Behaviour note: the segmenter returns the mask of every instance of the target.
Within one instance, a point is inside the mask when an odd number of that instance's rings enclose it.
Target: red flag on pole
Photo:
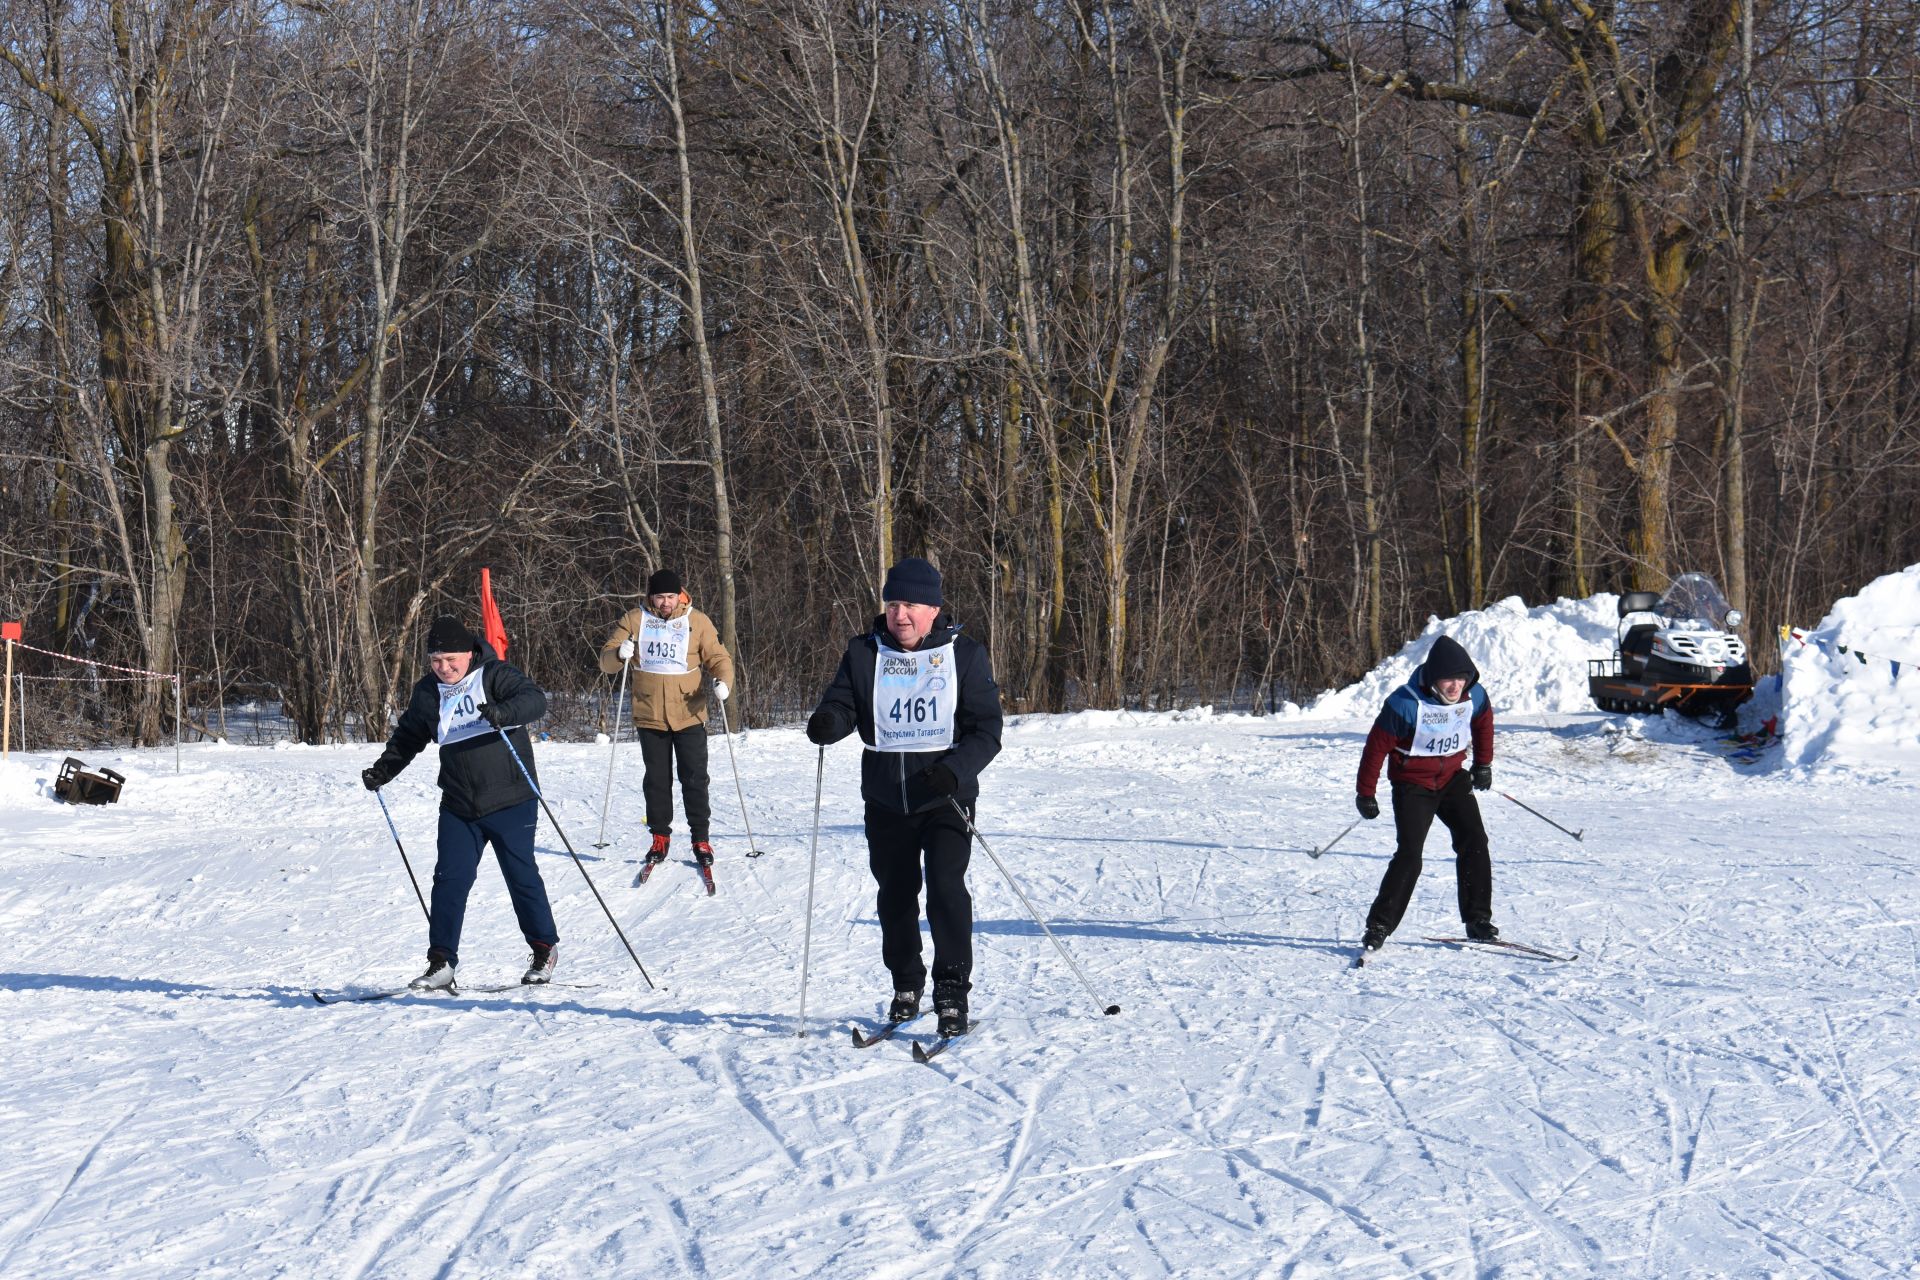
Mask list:
[[[508,647],[508,636],[500,613],[492,593],[490,579],[490,570],[483,567],[481,571],[481,601],[484,638],[500,658],[505,659]]]

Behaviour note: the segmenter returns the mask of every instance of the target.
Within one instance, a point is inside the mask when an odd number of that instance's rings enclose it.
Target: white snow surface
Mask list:
[[[1788,764],[1820,771],[1850,770],[1870,773],[1920,770],[1920,564],[1876,579],[1856,595],[1839,600],[1804,642],[1788,640],[1783,653],[1784,730]]]
[[[555,813],[661,989],[644,985],[545,817],[538,841],[562,936],[558,987],[318,1007],[309,989],[388,989],[420,971],[425,925],[378,807],[357,781],[373,747],[188,748],[180,777],[169,749],[90,756],[129,775],[120,805],[70,809],[49,797],[59,755],[18,756],[0,771],[0,1005],[9,1042],[0,1108],[0,1275],[30,1277],[1114,1276],[1884,1276],[1909,1273],[1920,1244],[1916,981],[1920,975],[1913,775],[1826,774],[1730,762],[1707,736],[1654,738],[1598,714],[1502,714],[1495,784],[1584,835],[1577,843],[1489,792],[1497,919],[1507,937],[1580,954],[1562,965],[1424,942],[1456,931],[1452,864],[1437,830],[1408,920],[1373,966],[1355,972],[1349,956],[1393,842],[1390,821],[1363,823],[1318,861],[1307,856],[1353,819],[1351,780],[1372,705],[1329,719],[1107,714],[1017,720],[986,777],[980,829],[1099,990],[1082,988],[984,855],[974,856],[977,1031],[926,1067],[899,1040],[856,1051],[846,1027],[875,1020],[887,993],[859,813],[856,744],[827,751],[805,1039],[795,1033],[817,753],[796,730],[757,731],[735,743],[763,858],[748,859],[720,744],[714,748],[718,897],[704,897],[682,847],[645,888],[631,885],[646,840],[632,746],[621,746],[608,849],[593,850],[609,748],[544,744],[536,750]],[[461,971],[468,985],[513,982],[526,961],[498,873],[489,863],[471,895]],[[437,798],[426,758],[386,789],[416,872],[430,875]],[[1467,639],[1492,681],[1519,664]]]
[[[1498,717],[1511,714],[1567,713],[1592,709],[1588,683],[1588,660],[1612,656],[1615,650],[1618,597],[1610,592],[1579,600],[1562,598],[1551,604],[1529,608],[1517,595],[1446,620],[1432,616],[1418,636],[1352,686],[1322,695],[1300,714],[1315,717],[1373,717],[1388,694],[1405,683],[1424,659],[1435,638],[1444,632],[1462,645],[1474,661]]]

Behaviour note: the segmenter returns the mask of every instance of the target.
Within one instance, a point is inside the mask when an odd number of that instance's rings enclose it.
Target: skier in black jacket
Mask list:
[[[531,741],[524,726],[546,712],[545,692],[456,619],[443,615],[432,622],[426,640],[431,673],[418,681],[381,757],[361,774],[366,788],[377,791],[408,765],[431,741],[440,743],[441,809],[430,915],[428,969],[409,985],[417,990],[454,990],[459,941],[467,900],[484,846],[491,841],[532,959],[523,983],[549,983],[555,966],[557,935],[545,887],[534,861],[533,840],[538,811],[537,796],[498,733],[503,727],[530,774],[534,769]]]
[[[979,774],[1001,748],[1002,710],[987,651],[945,616],[940,572],[924,559],[907,558],[890,568],[883,589],[884,611],[868,633],[849,639],[839,669],[806,726],[809,739],[822,747],[857,731],[863,743],[862,784],[870,868],[876,880],[884,962],[892,975],[894,994],[888,1018],[898,1021],[917,1015],[927,976],[919,933],[919,898],[924,858],[928,921],[934,944],[932,975],[940,1035],[966,1031],[972,960],[972,909],[965,878],[972,835],[950,801],[957,801],[971,821],[979,791]]]

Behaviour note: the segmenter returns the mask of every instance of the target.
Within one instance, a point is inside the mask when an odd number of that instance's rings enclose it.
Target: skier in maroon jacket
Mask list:
[[[1400,923],[1421,871],[1424,842],[1435,816],[1449,828],[1456,856],[1459,910],[1469,939],[1495,941],[1499,935],[1491,920],[1492,878],[1488,840],[1473,791],[1491,788],[1493,749],[1493,711],[1473,660],[1457,642],[1441,634],[1407,683],[1388,696],[1367,738],[1358,772],[1356,806],[1363,819],[1378,818],[1380,807],[1374,793],[1381,766],[1385,762],[1393,800],[1397,847],[1366,919],[1363,949],[1376,952]],[[1469,747],[1473,756],[1472,770],[1463,769]]]

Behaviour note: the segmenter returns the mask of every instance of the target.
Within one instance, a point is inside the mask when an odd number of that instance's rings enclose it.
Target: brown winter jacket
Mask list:
[[[691,613],[692,636],[689,660],[693,670],[683,676],[643,673],[636,661],[631,674],[632,719],[636,728],[675,731],[706,723],[709,702],[703,686],[703,675],[734,685],[734,665],[722,646],[713,623],[705,614],[691,608],[689,599],[683,593],[680,604],[669,617],[676,618]],[[604,673],[617,675],[623,668],[617,650],[626,639],[639,637],[644,610],[635,608],[622,617],[600,653],[599,666]]]

